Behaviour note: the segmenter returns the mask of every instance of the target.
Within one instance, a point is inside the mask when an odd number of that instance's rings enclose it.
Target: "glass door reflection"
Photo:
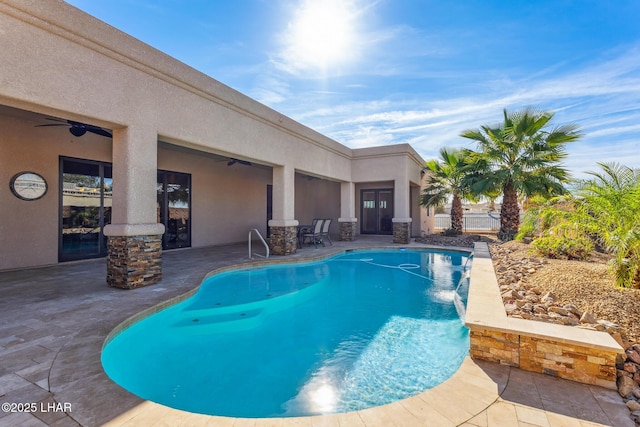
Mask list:
[[[382,190],[361,190],[361,234],[393,234],[393,226],[392,221],[394,213],[393,198],[393,189]]]
[[[164,171],[159,171],[157,182],[157,208],[158,222],[165,225],[165,233],[163,237],[163,249],[171,249],[191,246],[190,204],[191,204],[190,184],[191,176],[188,174]]]
[[[59,257],[60,261],[64,261],[105,256],[107,251],[106,238],[103,233],[103,227],[111,222],[111,211],[112,177],[111,166],[99,162],[65,159],[61,159],[61,189],[60,238]]]

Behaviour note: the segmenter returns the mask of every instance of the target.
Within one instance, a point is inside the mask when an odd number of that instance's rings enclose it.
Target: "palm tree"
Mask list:
[[[455,234],[461,234],[463,230],[462,222],[463,218],[462,199],[468,199],[472,197],[466,176],[466,168],[468,167],[466,160],[469,155],[469,150],[448,150],[444,147],[440,151],[440,160],[431,160],[425,163],[426,168],[431,172],[427,175],[424,189],[420,199],[420,205],[427,208],[442,206],[447,202],[450,196],[453,196],[451,212],[451,228]]]
[[[564,185],[569,180],[569,174],[561,165],[560,161],[566,157],[565,144],[581,137],[576,125],[565,125],[546,130],[554,115],[552,112],[539,112],[529,108],[508,115],[506,108],[503,112],[504,122],[494,126],[483,126],[478,130],[466,130],[460,136],[477,141],[480,151],[472,155],[475,171],[471,177],[473,194],[485,194],[499,189],[503,196],[498,237],[502,240],[512,240],[518,230],[520,221],[519,194],[528,197],[535,195],[550,196],[566,192]]]

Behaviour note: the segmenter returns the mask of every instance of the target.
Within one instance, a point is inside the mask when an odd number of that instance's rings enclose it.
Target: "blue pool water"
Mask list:
[[[319,262],[284,264],[224,272],[207,278],[194,296],[131,325],[106,344],[102,354],[103,367],[110,378],[129,391],[145,399],[176,408],[199,413],[241,417],[283,417],[345,412],[385,404],[419,393],[444,381],[456,371],[468,352],[468,331],[459,317],[466,306],[468,255],[463,253],[420,250],[351,251]]]

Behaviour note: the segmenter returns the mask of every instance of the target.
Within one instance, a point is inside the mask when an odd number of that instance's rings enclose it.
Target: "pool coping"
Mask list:
[[[467,356],[457,371],[446,381],[417,395],[385,405],[346,413],[296,417],[258,418],[239,418],[198,414],[172,408],[149,401],[143,403],[111,420],[103,425],[111,427],[122,426],[150,425],[159,420],[165,425],[214,426],[234,426],[249,425],[257,427],[276,426],[371,426],[375,425],[384,426],[402,425],[411,426],[424,425],[457,426],[473,419],[499,400],[508,383],[510,368],[488,362],[476,361]],[[451,397],[456,398],[453,406]]]

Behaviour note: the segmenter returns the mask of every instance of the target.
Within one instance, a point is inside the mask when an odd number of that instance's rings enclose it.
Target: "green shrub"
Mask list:
[[[586,257],[585,251],[595,245],[599,251],[605,252],[613,256],[610,264],[618,287],[640,288],[640,222],[637,217],[640,210],[640,169],[612,163],[598,163],[602,170],[598,172],[588,172],[593,178],[576,182],[575,196],[553,198],[548,201],[533,203],[525,214],[519,238],[534,238],[532,244],[540,253],[550,257],[577,259]]]
[[[594,245],[589,239],[581,237],[568,238],[564,237],[546,236],[533,240],[532,245],[540,254],[546,257],[560,259],[568,259],[583,260],[587,258],[590,252],[594,249]]]
[[[580,202],[577,206],[577,212],[581,215],[579,219],[581,225],[588,235],[593,236],[600,247],[613,256],[611,263],[617,285],[621,287],[640,287],[640,221],[638,221],[638,212],[640,212],[640,169],[628,167],[615,163],[599,163],[602,172],[589,172],[594,178],[580,182],[579,189]]]

